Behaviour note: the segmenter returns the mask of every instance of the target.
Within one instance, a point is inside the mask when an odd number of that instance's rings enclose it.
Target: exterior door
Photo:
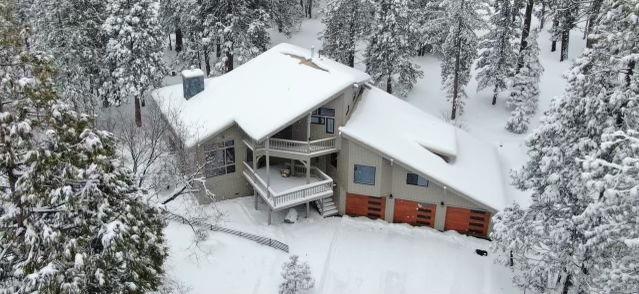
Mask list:
[[[487,237],[490,220],[490,213],[479,210],[473,210],[464,208],[452,207],[447,207],[446,209],[445,230],[454,230],[460,233],[481,237]]]
[[[385,197],[375,197],[348,193],[346,201],[346,214],[352,216],[364,216],[368,217],[372,219],[384,219],[385,211]]]
[[[407,200],[399,199],[395,199],[394,217],[392,222],[399,223],[406,223],[417,226],[427,226],[434,227],[436,211],[436,205],[432,204],[428,204]]]

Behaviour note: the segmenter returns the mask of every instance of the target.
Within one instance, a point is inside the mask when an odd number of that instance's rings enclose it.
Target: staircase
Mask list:
[[[338,211],[333,199],[333,196],[329,196],[319,200],[314,201],[317,207],[319,212],[323,217],[327,217],[335,215],[339,214],[338,213]]]

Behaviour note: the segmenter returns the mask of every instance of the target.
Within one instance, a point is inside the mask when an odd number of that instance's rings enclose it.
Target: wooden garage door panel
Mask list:
[[[396,199],[395,204],[394,217],[393,222],[398,223],[407,223],[413,225],[423,225],[427,226],[434,227],[434,219],[436,210],[436,206],[432,204],[426,204],[420,203],[413,201],[400,199]]]
[[[451,207],[447,207],[446,211],[445,230],[454,230],[464,234],[486,237],[487,235],[490,222],[490,213],[484,211],[472,210],[463,208]]]
[[[353,216],[365,216],[370,218],[375,219],[379,218],[384,219],[385,213],[385,205],[386,199],[383,197],[375,197],[348,193],[346,201],[346,214]]]

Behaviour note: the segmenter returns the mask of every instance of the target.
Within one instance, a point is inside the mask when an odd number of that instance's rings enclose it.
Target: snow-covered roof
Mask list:
[[[495,147],[479,140],[464,131],[420,110],[406,102],[374,86],[366,89],[357,107],[344,127],[340,128],[341,134],[378,152],[409,169],[422,174],[480,203],[496,210],[501,210],[505,205],[504,187],[498,154]]]
[[[235,123],[251,138],[260,141],[296,119],[327,102],[333,96],[352,84],[367,82],[370,78],[367,74],[326,58],[316,56],[310,59],[311,50],[283,43],[272,48],[226,74],[218,77],[206,79],[204,90],[188,100],[183,99],[182,84],[168,86],[154,91],[153,98],[165,114],[178,119],[171,119],[171,123],[188,133],[181,134],[187,147],[191,147],[222,131]]]

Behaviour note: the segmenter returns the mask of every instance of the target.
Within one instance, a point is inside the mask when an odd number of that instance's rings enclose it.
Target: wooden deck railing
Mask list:
[[[325,197],[332,192],[333,180],[327,175],[316,167],[311,167],[311,175],[320,179],[320,181],[299,186],[283,191],[276,192],[272,188],[267,186],[266,182],[256,173],[248,163],[244,162],[244,168],[243,174],[261,196],[275,209],[288,206],[297,203],[301,203],[314,200],[318,198]],[[305,174],[307,169],[303,166],[295,165],[293,169],[293,174]]]
[[[337,145],[336,143],[337,139],[336,137],[330,137],[326,138],[314,140],[309,142],[305,141],[292,140],[288,139],[272,138],[269,139],[269,148],[273,150],[291,152],[306,154],[311,154],[317,152],[319,152],[336,149]],[[260,143],[250,144],[249,142],[245,141],[246,144],[251,146],[255,149],[261,149],[265,147],[264,143]]]

